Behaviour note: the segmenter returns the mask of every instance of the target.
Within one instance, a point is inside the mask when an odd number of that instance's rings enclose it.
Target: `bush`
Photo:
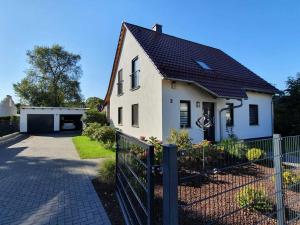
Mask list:
[[[112,148],[114,144],[115,140],[115,135],[116,133],[115,129],[109,126],[101,126],[101,124],[97,123],[90,123],[85,127],[83,131],[83,135],[87,136],[93,140],[96,140],[102,143],[103,143],[105,148]]]
[[[260,158],[263,154],[262,150],[258,148],[252,148],[248,150],[246,154],[246,158],[250,161],[256,160]]]
[[[177,145],[178,149],[181,150],[187,150],[192,149],[192,144],[191,139],[187,130],[182,130],[178,131],[175,129],[171,129],[169,138],[168,139],[168,143]]]
[[[112,147],[115,141],[115,137],[116,133],[115,129],[109,126],[104,126],[99,129],[99,133],[98,134],[99,136],[97,140],[105,144],[106,145],[110,146]]]
[[[87,111],[82,119],[82,120],[85,124],[94,123],[98,123],[102,125],[107,125],[108,123],[106,116],[106,114],[102,112],[100,112],[94,109],[92,109]]]
[[[256,210],[260,212],[267,212],[272,210],[273,209],[273,205],[269,199],[268,198],[265,190],[261,188],[257,189],[254,188],[254,187],[248,186],[239,191],[236,196],[236,200],[238,204],[241,208],[243,208],[251,210]]]
[[[158,140],[158,138],[156,137],[150,136],[152,137],[149,137],[148,143],[152,144],[154,147],[154,155],[155,163],[161,163],[162,159],[162,141]]]
[[[90,123],[88,124],[84,127],[82,135],[90,137],[92,139],[93,139],[92,136],[96,131],[97,130],[101,128],[102,126],[101,124],[97,123]]]
[[[237,159],[242,160],[245,158],[245,154],[246,150],[244,145],[241,141],[240,143],[236,138],[229,138],[221,141],[218,145],[218,147],[222,149],[230,156]]]
[[[282,177],[284,185],[292,185],[298,183],[300,181],[300,177],[294,172],[290,170],[287,170],[283,172]]]
[[[115,180],[115,173],[116,163],[115,159],[106,159],[105,161],[101,163],[98,171],[99,179],[102,182],[108,184],[114,184]]]

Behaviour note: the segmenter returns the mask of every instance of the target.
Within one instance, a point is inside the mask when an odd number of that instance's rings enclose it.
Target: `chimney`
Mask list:
[[[158,33],[162,33],[162,25],[158,24],[154,24],[154,27],[153,25],[152,30],[158,32]]]

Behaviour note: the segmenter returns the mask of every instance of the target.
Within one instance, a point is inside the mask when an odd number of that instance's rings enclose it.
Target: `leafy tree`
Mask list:
[[[31,67],[26,72],[26,77],[19,82],[13,85],[16,93],[21,99],[23,103],[38,106],[52,106],[56,107],[61,106],[79,106],[82,102],[82,98],[79,80],[82,73],[81,67],[77,64],[81,58],[80,55],[74,54],[67,51],[62,47],[58,45],[54,45],[51,47],[36,46],[32,51],[27,52],[28,61]]]
[[[90,97],[86,99],[85,104],[87,108],[88,106],[88,108],[97,110],[99,105],[101,105],[103,102],[103,100],[97,97]]]
[[[300,73],[296,73],[298,74],[294,77],[289,77],[287,81],[287,87],[285,91],[281,93],[281,95],[276,97],[274,101],[275,122],[274,127],[276,133],[279,133],[285,136],[288,135],[295,135],[300,134]]]

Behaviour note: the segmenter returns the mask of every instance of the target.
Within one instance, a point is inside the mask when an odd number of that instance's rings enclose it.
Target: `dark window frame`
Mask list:
[[[137,104],[133,104],[131,107],[131,121],[132,127],[139,127],[139,105]],[[137,110],[136,114],[135,112],[134,109],[135,110]]]
[[[180,128],[191,128],[191,101],[185,100],[180,100]],[[187,123],[185,124],[183,124],[182,117],[182,112],[187,113]],[[181,104],[187,104],[187,111],[182,111],[181,108]]]
[[[123,125],[123,107],[118,107],[118,125]]]
[[[249,104],[249,125],[252,126],[259,125],[259,112],[258,105],[256,104]]]
[[[117,78],[118,80],[117,84],[118,88],[117,91],[118,93],[116,94],[121,95],[123,94],[123,89],[124,91],[123,86],[123,69],[120,69],[117,74]]]
[[[137,55],[136,57],[132,59],[131,64],[131,90],[135,90],[139,88],[140,87],[139,82],[139,72],[140,72],[139,68],[136,68],[139,66],[133,66],[136,65],[135,62],[139,63],[139,58]]]
[[[230,115],[231,120],[230,121],[227,119],[227,115],[226,118],[226,125],[227,127],[231,127],[234,126],[234,104],[232,103],[226,103],[226,104],[228,108],[226,111],[226,115],[228,112]]]

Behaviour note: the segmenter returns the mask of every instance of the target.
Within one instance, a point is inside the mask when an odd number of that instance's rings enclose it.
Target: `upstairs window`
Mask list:
[[[132,66],[131,83],[131,89],[133,90],[138,88],[139,86],[139,71],[140,73],[139,66],[139,62],[138,57],[137,57],[132,60]]]
[[[258,105],[252,104],[250,104],[249,107],[249,125],[258,125]]]
[[[118,95],[122,95],[123,93],[123,70],[121,70],[123,69],[119,70],[118,75],[118,83],[117,81],[118,88],[118,92],[117,90],[118,94]]]
[[[134,127],[138,127],[139,125],[139,117],[138,113],[139,115],[138,108],[138,104],[134,104],[133,106],[132,104],[132,126]]]
[[[207,70],[211,70],[211,69],[207,64],[202,61],[196,60],[198,61],[196,61],[199,66],[203,69]]]
[[[228,108],[226,111],[226,126],[229,127],[234,125],[234,112],[233,105],[234,107],[233,103],[228,103],[226,104]]]
[[[180,127],[183,128],[190,128],[191,126],[191,114],[190,105],[190,101],[180,101]]]
[[[118,110],[118,124],[121,125],[123,124],[123,107],[119,107]]]

